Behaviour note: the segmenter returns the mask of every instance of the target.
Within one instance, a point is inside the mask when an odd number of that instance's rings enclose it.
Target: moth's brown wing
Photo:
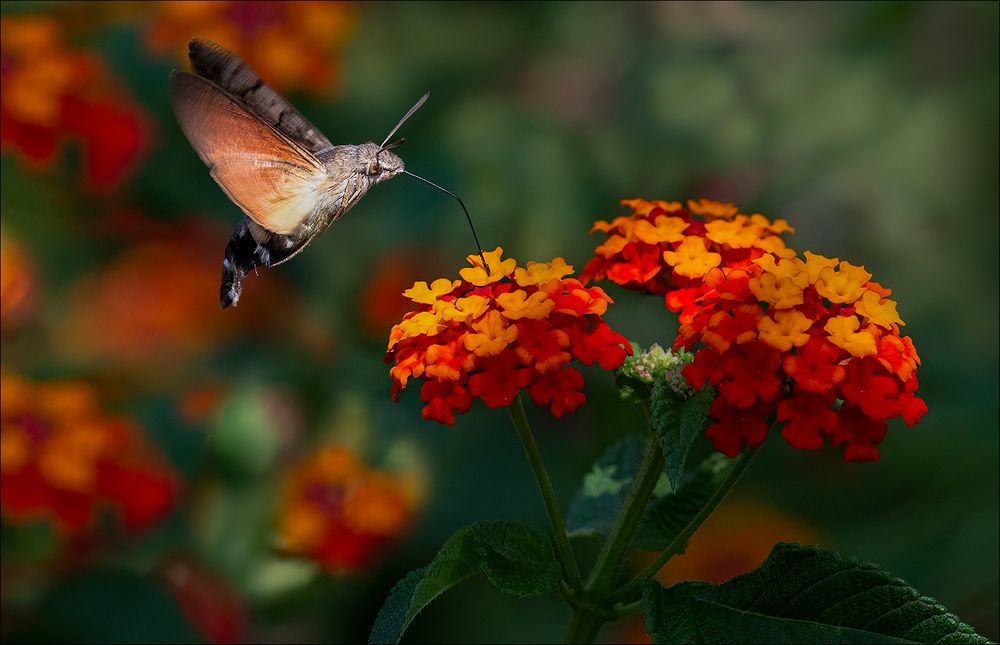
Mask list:
[[[322,195],[326,174],[324,167],[312,154],[256,118],[235,100],[206,79],[182,72],[173,71],[170,80],[172,100],[175,114],[185,135],[209,169],[213,177],[226,193],[254,222],[273,233],[290,234],[310,215]]]
[[[250,112],[316,156],[320,156],[332,148],[330,141],[286,100],[271,88],[237,55],[210,41],[192,38],[188,46],[189,57],[193,70],[196,74],[213,82]]]

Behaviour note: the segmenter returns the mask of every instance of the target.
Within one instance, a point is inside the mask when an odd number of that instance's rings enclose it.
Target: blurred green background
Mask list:
[[[3,3],[4,21],[43,14],[56,20],[69,48],[102,61],[108,92],[142,115],[147,141],[122,179],[94,190],[81,175],[87,159],[73,143],[40,168],[6,145],[2,159],[2,231],[28,257],[31,298],[2,329],[3,370],[39,380],[74,378],[92,382],[113,412],[138,420],[184,482],[170,514],[148,529],[70,558],[51,527],[5,521],[2,535],[4,640],[207,637],[179,624],[154,580],[168,558],[195,560],[232,594],[232,603],[209,611],[244,615],[238,641],[340,642],[364,639],[387,592],[406,572],[426,563],[448,535],[473,520],[500,518],[546,527],[541,501],[505,414],[477,405],[451,429],[421,420],[416,390],[392,404],[383,353],[388,330],[406,309],[397,294],[413,282],[454,274],[474,248],[460,210],[449,198],[403,176],[376,189],[293,262],[248,278],[238,311],[218,311],[218,265],[239,211],[214,183],[172,119],[166,81],[187,38],[243,30],[259,59],[272,58],[284,92],[335,144],[380,140],[408,106],[427,89],[432,99],[403,128],[408,143],[398,151],[410,169],[455,190],[470,207],[485,247],[501,246],[521,262],[562,256],[580,269],[598,242],[587,234],[592,220],[618,215],[620,198],[676,199],[706,196],[791,222],[790,246],[863,264],[893,295],[921,356],[920,391],[930,411],[915,430],[892,424],[877,464],[843,464],[838,450],[802,453],[773,437],[725,505],[763,504],[770,513],[748,513],[720,533],[718,552],[740,552],[750,536],[773,529],[771,511],[795,522],[817,542],[881,564],[995,640],[1000,636],[998,600],[998,5],[994,3],[738,3],[366,4],[338,8],[337,22],[294,21],[302,7],[249,3],[205,19],[207,33],[188,33],[189,18],[163,4]],[[330,440],[348,443],[374,467],[417,473],[424,493],[410,530],[363,571],[347,575],[327,575],[271,549],[276,489],[291,462]],[[473,582],[461,592],[445,596],[414,623],[408,641],[534,642],[559,638],[566,617],[557,597],[518,603]],[[642,417],[618,402],[610,374],[589,370],[586,406],[559,422],[535,408],[528,411],[564,505],[598,453]],[[676,324],[660,300],[609,288],[611,327],[642,344],[672,342]],[[283,38],[321,43],[290,54],[278,40],[252,40],[267,20],[287,20]],[[626,625],[606,629],[606,640],[641,638],[641,629]],[[296,77],[291,55],[314,57],[313,67]],[[129,632],[136,615],[151,616],[140,632]]]

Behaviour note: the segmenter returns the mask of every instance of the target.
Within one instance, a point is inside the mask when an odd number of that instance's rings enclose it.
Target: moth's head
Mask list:
[[[405,162],[390,150],[381,148],[376,144],[369,142],[359,146],[358,165],[357,172],[367,178],[371,184],[376,184],[391,178],[403,171]]]

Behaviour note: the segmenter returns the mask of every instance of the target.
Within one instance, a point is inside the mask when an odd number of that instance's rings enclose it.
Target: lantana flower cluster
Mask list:
[[[100,511],[106,508],[116,511],[128,529],[140,529],[164,516],[172,507],[177,487],[175,478],[145,439],[140,428],[124,419],[106,414],[101,408],[96,391],[87,383],[71,381],[34,382],[5,372],[0,377],[0,503],[4,518],[18,524],[47,518],[65,535],[77,535],[95,521]]]
[[[609,370],[618,369],[632,349],[625,338],[611,330],[602,318],[611,300],[600,287],[587,287],[570,276],[574,270],[561,258],[519,266],[514,258],[503,259],[500,247],[485,254],[486,267],[479,255],[468,256],[471,267],[460,270],[458,280],[442,278],[429,283],[418,282],[403,294],[418,306],[391,330],[386,360],[391,366],[394,399],[412,377],[422,379],[423,418],[453,426],[456,413],[467,413],[476,397],[492,409],[510,405],[521,390],[526,390],[536,405],[548,407],[555,418],[572,412],[585,401],[583,375],[568,364],[575,361]]]
[[[286,552],[312,559],[330,571],[340,572],[363,569],[376,554],[400,537],[412,519],[416,500],[414,491],[401,477],[369,468],[357,455],[344,445],[325,447],[309,455],[293,468],[286,478],[278,522],[279,547]]]
[[[0,148],[11,151],[33,169],[47,169],[53,166],[67,141],[78,142],[82,149],[82,165],[87,185],[96,190],[109,190],[118,186],[148,147],[148,129],[144,112],[125,95],[100,58],[68,46],[59,23],[49,16],[6,16],[0,21],[2,66],[0,72]]]
[[[689,202],[687,209],[675,202],[624,201],[634,215],[596,224],[594,228],[611,236],[584,271],[592,278],[605,277],[629,287],[664,295],[667,307],[679,315],[679,331],[674,347],[698,348],[692,364],[684,369],[685,379],[697,390],[709,383],[720,391],[709,412],[714,422],[705,433],[718,450],[731,457],[764,441],[772,414],[783,424],[782,435],[793,448],[818,449],[826,440],[844,448],[845,461],[866,461],[878,459],[877,445],[884,438],[888,420],[899,416],[912,427],[928,409],[916,395],[918,355],[910,338],[900,335],[902,323],[889,290],[874,281],[864,267],[807,252],[801,258],[777,236],[791,230],[784,221],[740,214],[735,206],[705,201]],[[651,230],[673,231],[671,239],[653,236]]]

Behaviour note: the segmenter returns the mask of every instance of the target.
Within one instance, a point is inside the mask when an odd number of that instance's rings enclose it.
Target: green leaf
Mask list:
[[[661,551],[667,548],[686,527],[728,476],[736,462],[719,453],[713,453],[672,493],[659,498],[655,498],[649,503],[633,538],[633,545],[638,548],[653,551]]]
[[[926,597],[875,565],[845,558],[832,551],[791,544],[778,544],[764,563],[756,570],[717,586],[699,582],[686,582],[665,589],[651,581],[644,586],[643,601],[648,631],[656,643],[989,643],[932,598]]]
[[[651,424],[660,442],[666,463],[665,471],[672,487],[678,486],[683,475],[688,453],[693,443],[705,430],[709,409],[716,395],[715,389],[705,387],[684,399],[663,379],[654,382],[650,399]]]
[[[444,592],[478,573],[483,574],[489,583],[503,593],[520,598],[536,597],[557,590],[560,578],[560,567],[555,558],[548,535],[533,528],[509,522],[491,521],[478,523],[462,528],[448,539],[428,566],[410,573],[394,587],[377,617],[369,639],[369,643],[398,643],[406,629],[421,610]]]
[[[570,505],[566,518],[566,528],[570,537],[608,535],[641,464],[648,440],[648,435],[635,433],[612,445],[600,456],[590,472],[585,476]]]

